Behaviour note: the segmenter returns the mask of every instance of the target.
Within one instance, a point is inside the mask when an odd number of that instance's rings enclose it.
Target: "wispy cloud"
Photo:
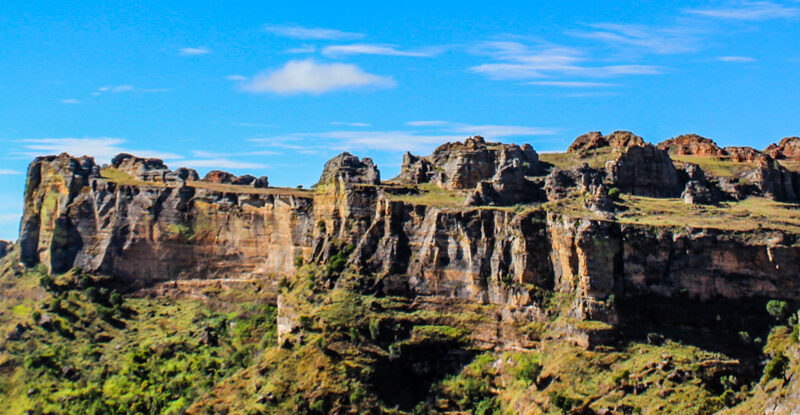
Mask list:
[[[608,23],[589,24],[590,30],[585,30],[569,32],[574,36],[601,41],[613,45],[634,48],[643,52],[659,54],[676,54],[697,51],[699,40],[698,36],[700,32],[697,28],[687,26],[665,27],[659,27],[643,25]]]
[[[592,82],[570,81],[534,81],[526,83],[530,85],[548,86],[555,87],[578,88],[610,87],[615,87],[620,85],[612,83]]]
[[[62,99],[60,102],[64,104],[80,104],[81,102],[81,100],[72,98],[68,99]]]
[[[751,57],[739,56],[720,56],[715,59],[715,60],[723,62],[741,63],[754,62],[756,61],[756,59]]]
[[[0,223],[6,224],[19,222],[23,214],[19,213],[3,213],[1,214],[0,215]]]
[[[314,53],[317,51],[317,47],[313,45],[302,45],[302,46],[291,48],[286,51],[287,53],[298,54],[309,54]]]
[[[23,173],[18,171],[7,169],[0,169],[0,175],[18,175]]]
[[[132,85],[119,85],[115,86],[104,86],[100,88],[93,94],[98,95],[102,93],[121,93],[133,91],[136,88]]]
[[[211,50],[205,47],[191,47],[187,48],[183,48],[179,50],[180,56],[193,56],[210,54]]]
[[[363,38],[364,34],[358,33],[346,32],[334,29],[314,27],[307,27],[292,25],[264,25],[266,31],[282,36],[298,39],[317,40],[350,40]]]
[[[212,159],[202,159],[182,160],[179,164],[184,167],[193,168],[231,169],[263,169],[269,166],[259,163],[255,163],[229,159],[227,158],[214,158]]]
[[[557,133],[554,129],[531,126],[509,125],[478,125],[437,120],[406,121],[405,125],[409,126],[433,128],[443,131],[471,135],[479,135],[491,138],[514,137],[522,137],[548,135]]]
[[[233,123],[234,126],[245,127],[274,127],[275,125],[267,123],[257,122],[239,122],[237,123]]]
[[[245,76],[238,74],[232,74],[234,75],[229,75],[225,77],[227,80],[234,81],[245,81],[249,79]]]
[[[348,122],[334,121],[329,124],[333,125],[337,125],[353,127],[370,127],[371,125],[367,123],[357,122]]]
[[[214,152],[202,150],[193,150],[192,153],[193,157],[198,158],[218,158],[241,157],[257,156],[274,155],[280,155],[280,152],[264,150],[255,151],[239,152]]]
[[[172,91],[167,88],[137,88],[133,85],[125,84],[127,85],[105,86],[101,87],[91,94],[97,96],[105,94],[114,94],[134,92],[143,93],[162,93]]]
[[[740,20],[763,20],[787,18],[792,18],[800,16],[800,8],[781,4],[769,1],[737,1],[723,7],[688,9],[684,11],[691,14],[723,19]]]
[[[392,87],[396,84],[392,78],[368,73],[356,65],[339,63],[318,63],[312,59],[288,61],[283,67],[257,75],[241,84],[240,88],[244,91],[258,93],[273,93],[287,95],[302,93],[320,94],[337,90],[348,89],[371,86],[376,87]]]
[[[431,57],[439,52],[433,49],[410,51],[405,51],[397,49],[395,45],[367,44],[361,44],[335,45],[325,47],[321,50],[323,55],[330,56],[357,55],[375,55],[394,56],[417,57]]]
[[[533,47],[514,41],[494,41],[481,43],[476,50],[477,53],[489,56],[498,62],[482,64],[468,68],[472,72],[481,74],[491,79],[502,80],[517,80],[558,76],[577,76],[593,78],[611,77],[625,75],[649,75],[662,73],[663,69],[657,66],[629,64],[623,65],[589,65],[589,60],[581,50],[574,48],[557,46],[546,44],[539,44]]]
[[[179,154],[142,149],[132,149],[125,146],[126,140],[121,138],[107,137],[97,137],[95,138],[47,138],[25,139],[18,141],[22,147],[20,153],[27,156],[32,157],[49,154],[59,154],[65,152],[75,156],[89,155],[95,157],[98,162],[107,162],[116,155],[120,153],[128,153],[143,157],[161,158],[167,160],[182,159]]]

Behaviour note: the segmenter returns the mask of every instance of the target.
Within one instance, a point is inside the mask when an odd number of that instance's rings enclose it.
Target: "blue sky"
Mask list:
[[[327,159],[344,150],[375,158],[385,179],[397,174],[403,150],[426,154],[438,144],[476,134],[503,141],[531,143],[537,151],[563,151],[579,133],[628,129],[654,142],[687,132],[703,134],[723,145],[747,145],[760,148],[783,137],[800,134],[800,1],[632,2],[518,2],[403,2],[400,8],[377,3],[314,2],[4,1],[0,24],[0,239],[17,239],[26,167],[33,156],[67,151],[75,155],[90,154],[105,163],[118,151],[163,158],[171,167],[190,166],[203,173],[213,168],[269,176],[272,185],[313,185]]]

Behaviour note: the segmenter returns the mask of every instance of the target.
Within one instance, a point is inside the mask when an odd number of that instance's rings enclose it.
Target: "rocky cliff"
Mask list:
[[[37,158],[30,166],[20,238],[21,260],[28,265],[43,263],[54,274],[78,267],[85,271],[112,275],[131,290],[166,281],[205,279],[266,279],[276,286],[281,277],[290,277],[299,263],[335,260],[363,277],[363,288],[370,292],[426,297],[449,297],[482,304],[498,304],[511,309],[537,306],[530,287],[574,295],[570,313],[575,317],[616,323],[628,319],[617,312],[621,305],[647,298],[688,299],[697,303],[772,298],[800,301],[798,233],[778,223],[743,232],[720,225],[692,226],[649,223],[642,218],[617,220],[650,199],[677,200],[683,190],[688,203],[699,199],[697,188],[715,192],[714,201],[727,197],[720,177],[669,158],[671,145],[651,146],[633,134],[618,132],[606,137],[598,133],[580,137],[572,147],[585,158],[587,145],[594,150],[616,146],[603,167],[594,168],[580,161],[570,170],[548,167],[531,147],[489,143],[478,137],[443,145],[429,157],[405,156],[401,176],[383,184],[374,162],[344,153],[328,162],[314,191],[266,187],[268,180],[217,172],[200,181],[196,172],[182,168],[172,173],[162,162],[121,155],[109,166],[97,166],[91,158],[63,155]],[[770,159],[754,167],[748,195],[795,200],[796,175]],[[681,137],[679,153],[721,154],[710,141]],[[445,195],[457,203],[435,203],[430,195]]]

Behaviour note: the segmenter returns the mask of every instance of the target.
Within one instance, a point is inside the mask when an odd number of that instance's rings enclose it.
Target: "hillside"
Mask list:
[[[202,179],[191,169],[170,170],[159,160],[119,155],[106,167],[66,154],[36,158],[30,165],[25,194],[25,209],[18,243],[3,247],[0,328],[2,413],[500,413],[646,414],[667,413],[790,413],[800,399],[796,310],[800,296],[800,207],[799,138],[786,139],[762,152],[742,147],[719,148],[712,140],[690,134],[653,145],[628,132],[579,136],[565,153],[538,154],[530,145],[491,143],[478,136],[442,145],[429,156],[405,155],[400,176],[383,181],[374,162],[344,153],[328,161],[314,190],[269,187],[268,179],[213,171]]]

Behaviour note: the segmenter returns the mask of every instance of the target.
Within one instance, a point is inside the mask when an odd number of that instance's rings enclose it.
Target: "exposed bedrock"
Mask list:
[[[609,214],[589,219],[535,204],[523,208],[465,207],[439,207],[399,200],[384,192],[377,167],[369,160],[342,153],[327,164],[316,190],[254,189],[249,179],[237,185],[187,181],[179,186],[147,181],[124,185],[100,177],[93,160],[65,155],[38,158],[30,165],[20,237],[21,259],[27,266],[42,262],[54,274],[74,268],[112,275],[133,289],[171,280],[267,278],[274,283],[293,274],[297,257],[322,263],[344,251],[349,265],[364,276],[365,288],[377,293],[446,297],[523,309],[532,303],[531,286],[575,294],[571,313],[576,317],[618,322],[615,303],[641,298],[689,298],[700,301],[770,298],[800,300],[800,253],[795,236],[772,232],[742,234],[704,229],[680,229],[621,224],[615,220],[607,189],[611,184],[628,193],[661,197],[678,197],[688,179],[694,198],[705,197],[701,186],[708,183],[701,170],[690,166],[679,174],[666,152],[649,145],[634,145],[609,162],[606,171],[585,166],[570,170],[553,170],[543,184],[549,199],[583,195],[592,210]],[[494,198],[517,192],[518,179],[528,180],[520,156],[509,158],[489,178]],[[458,151],[491,153],[526,152],[523,147],[489,150],[489,145],[475,140],[470,144],[457,144]],[[766,164],[757,183],[786,183],[786,179],[766,176],[776,169]],[[787,186],[762,190],[774,192],[776,198],[792,197]],[[455,183],[466,183],[467,176],[457,176]]]

